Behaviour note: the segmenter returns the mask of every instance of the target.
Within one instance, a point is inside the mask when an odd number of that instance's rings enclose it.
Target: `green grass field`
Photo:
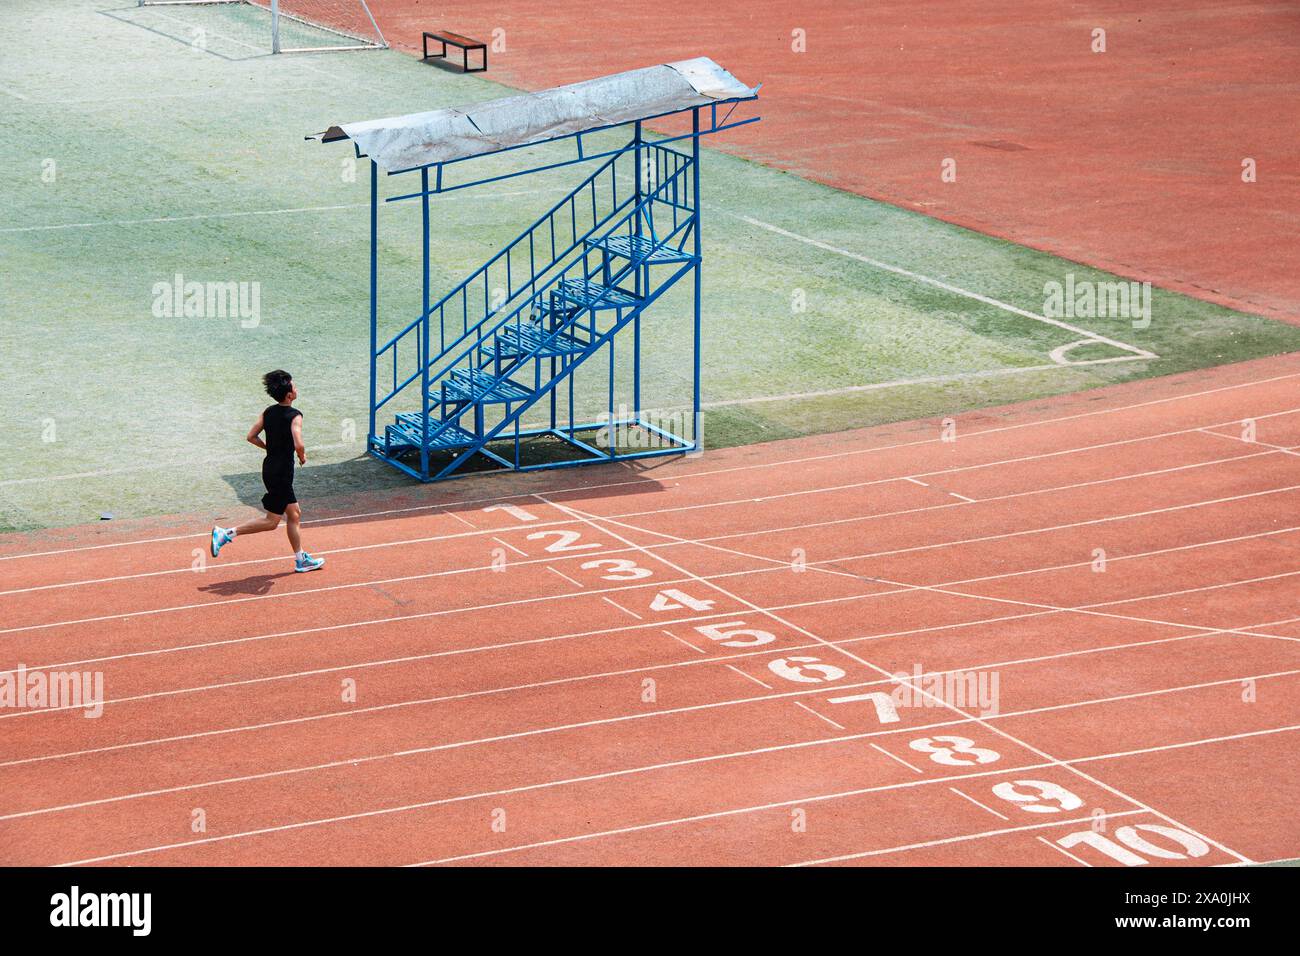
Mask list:
[[[303,497],[408,484],[399,474],[363,457],[367,385],[367,174],[346,145],[323,146],[302,137],[330,124],[490,99],[511,92],[485,78],[452,74],[391,51],[261,56],[228,10],[139,9],[127,0],[10,0],[3,15],[8,41],[0,77],[6,120],[0,229],[3,466],[0,470],[0,531],[93,521],[104,510],[120,517],[187,511],[226,513],[261,496],[258,452],[243,443],[243,433],[264,404],[257,378],[270,367],[287,367],[298,379],[312,460],[298,483]],[[706,441],[716,447],[937,415],[1300,349],[1300,329],[1156,290],[1147,329],[1118,318],[1067,321],[1159,356],[1093,365],[1059,366],[1048,356],[1080,335],[1010,310],[1042,313],[1045,283],[1109,279],[1091,269],[711,151],[704,161]],[[573,167],[435,200],[435,289],[451,287],[586,174]],[[387,328],[413,318],[419,292],[417,208],[388,210],[381,260]],[[261,319],[160,317],[154,313],[155,285],[185,280],[258,283]],[[1074,360],[1131,356],[1108,345],[1089,345],[1070,354]],[[690,373],[662,354],[653,365],[666,380]],[[195,17],[202,19],[204,48],[194,46]],[[997,301],[981,301],[936,282]]]

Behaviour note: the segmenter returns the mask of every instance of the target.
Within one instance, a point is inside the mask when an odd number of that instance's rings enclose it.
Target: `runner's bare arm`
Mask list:
[[[259,437],[264,428],[263,416],[260,414],[245,439],[250,443],[262,449],[266,448],[264,441]]]
[[[298,415],[293,418],[291,427],[295,450],[300,464],[305,464],[307,460],[306,449],[302,437],[302,416]]]

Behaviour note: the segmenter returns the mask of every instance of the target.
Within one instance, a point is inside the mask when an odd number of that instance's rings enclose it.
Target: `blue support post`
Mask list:
[[[377,350],[378,346],[377,317],[378,308],[377,295],[378,193],[378,168],[372,160],[370,182],[371,198],[370,221],[370,361],[369,365],[370,391],[369,429],[366,441],[368,450],[372,440],[376,435],[377,397]]]
[[[702,450],[701,431],[701,270],[702,263],[701,242],[701,205],[699,197],[700,175],[700,107],[693,109],[693,130],[695,134],[692,139],[693,148],[692,159],[692,206],[694,210],[693,240],[695,261],[694,266],[694,341],[693,406],[692,441],[694,450]]]
[[[641,315],[639,311],[634,319],[633,340],[633,413],[639,422],[641,415]],[[647,154],[643,153],[643,135],[642,122],[638,121],[635,125],[634,140],[636,144],[635,153],[637,158],[636,169],[636,203],[639,208],[643,195],[643,173]],[[635,268],[635,295],[638,300],[642,298],[648,285],[649,273],[649,264]],[[634,233],[639,239],[643,234],[642,217],[638,215],[633,225]],[[643,272],[646,280],[643,284]]]
[[[429,472],[429,456],[428,441],[430,402],[429,394],[429,357],[430,252],[429,194],[428,185],[428,167],[421,170],[422,182],[422,332],[419,343],[421,366],[421,379],[422,437],[420,453],[421,475],[427,479]]]

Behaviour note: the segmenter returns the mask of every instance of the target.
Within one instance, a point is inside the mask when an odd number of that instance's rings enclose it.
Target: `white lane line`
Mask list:
[[[1035,489],[982,499],[985,503],[1075,489],[1081,487],[1119,481],[1133,480],[1172,472],[1239,462],[1248,458],[1271,455],[1273,451],[1263,451],[1240,456],[1193,463],[1145,472],[1134,473],[1079,483]],[[770,529],[763,528],[755,530],[695,539],[673,538],[679,542],[703,543],[733,537],[754,536],[847,522],[874,520],[956,506],[949,504],[935,504],[889,512],[880,512],[843,519]],[[146,578],[197,573],[192,565],[121,575],[29,586],[0,592],[1,596],[119,582]],[[379,542],[318,551],[322,555],[332,555],[461,539],[490,534],[487,530],[477,529],[472,531]],[[1039,531],[1058,530],[1083,524],[1101,523],[1172,510],[1210,505],[1235,500],[1231,497],[1191,503],[1154,511],[1104,517],[1066,525],[1050,526]],[[967,539],[955,542],[943,541],[911,548],[877,553],[857,557],[874,557],[935,548],[945,548],[953,545],[1033,533],[1029,531],[1015,531],[977,539]],[[630,529],[646,530],[622,521],[623,518],[654,516],[695,508],[732,505],[744,502],[728,501],[705,506],[689,506],[680,509],[668,508],[607,516],[605,520],[610,520]],[[203,571],[282,562],[283,557],[266,557],[204,566]],[[565,518],[495,530],[503,532],[528,528],[543,528],[576,523],[574,519]],[[431,576],[461,574],[490,568],[470,567],[431,573]],[[1299,484],[1250,494],[1265,495],[1300,488]],[[883,484],[901,480],[892,478],[863,484]],[[629,549],[612,549],[606,554],[615,554]],[[666,537],[674,537],[657,532],[647,532]],[[533,559],[530,564],[546,559]],[[813,564],[830,563],[822,560]],[[824,490],[844,490],[836,488]],[[187,535],[178,538],[191,538]],[[520,555],[527,556],[516,549]]]
[[[1005,821],[1010,821],[1009,817],[991,808],[955,787],[948,787],[950,791],[989,813],[1000,818]]]
[[[1268,450],[1139,472],[1129,473],[1078,483],[1031,489],[983,499],[990,502],[1070,490],[1081,487],[1131,480],[1176,472],[1236,463],[1252,458],[1271,456],[1275,451]],[[323,556],[459,539],[529,528],[544,528],[575,523],[575,519],[561,518],[489,530],[476,528],[472,531],[377,542],[317,551]],[[651,517],[704,508],[726,507],[755,501],[822,493],[912,480],[908,478],[892,477],[847,485],[772,495],[762,499],[739,499],[678,507],[672,507],[608,515],[606,520],[618,520],[633,517]],[[100,578],[58,582],[0,591],[0,596],[44,590],[51,590],[164,576],[196,573],[191,563],[183,566]],[[935,504],[888,512],[878,512],[834,521],[751,531],[698,539],[708,541],[720,538],[772,533],[847,521],[865,521],[918,513],[951,505]],[[268,557],[227,562],[209,567],[229,568],[280,562],[283,557]],[[167,540],[191,539],[194,535],[182,535]],[[464,569],[454,569],[452,573],[461,573]],[[1229,499],[1211,499],[1208,503]],[[113,545],[100,545],[91,548],[109,547]],[[938,547],[942,543],[922,547]]]
[[[461,515],[446,508],[441,509],[441,513],[455,519],[468,527],[477,531],[477,527],[471,522]]]
[[[687,641],[668,630],[662,630],[662,633],[685,645],[701,654],[707,654],[707,651]]]
[[[1117,413],[1239,389],[1255,387],[1300,377],[1297,372],[1122,406],[988,428],[966,433],[963,440],[1024,428],[1051,425],[1099,415]],[[778,459],[680,474],[672,477],[674,482],[750,470],[777,467],[899,450],[939,442],[939,437],[789,459]],[[1235,423],[1237,419],[1227,422],[1176,430],[1027,457],[966,466],[954,471],[1049,457],[1115,445],[1141,442]],[[0,556],[0,561],[15,560],[101,549],[142,545],[189,538],[203,538],[203,533],[150,538]],[[334,516],[303,522],[304,526],[365,518],[391,516],[441,508],[440,503]],[[574,486],[550,490],[549,494],[562,494],[638,485],[658,486],[655,481],[640,476],[629,480]],[[461,505],[483,503],[533,497],[530,493],[520,492],[463,501]],[[1299,409],[1288,410],[1253,416],[1257,420],[1293,413]]]
[[[90,860],[77,861],[82,864],[113,858],[121,858],[155,852],[386,815],[485,798],[603,780],[630,775],[806,747],[819,746],[839,741],[820,739],[793,744],[785,744],[732,753],[699,757],[497,790],[437,799],[422,802],[276,826],[123,852]],[[1044,769],[1054,765],[1044,763],[959,774],[919,780],[900,782],[796,799],[771,805],[741,808],[707,816],[728,816],[808,802],[819,802],[1001,775]],[[1086,756],[1074,759],[1076,764],[1206,745],[1297,730],[1300,724],[1223,736],[1175,743],[1134,750]],[[110,797],[57,807],[25,811],[0,817],[4,820],[85,808],[121,801],[123,797]],[[193,788],[171,787],[132,796],[137,797],[158,796]],[[693,822],[694,818],[654,822],[649,827],[671,826],[681,822]],[[563,839],[568,843],[591,838],[588,834]],[[255,775],[223,782],[228,783],[261,778],[266,775]],[[491,852],[507,853],[524,847],[511,847]],[[345,766],[350,761],[340,761],[332,766]]]
[[[913,584],[876,576],[869,578],[874,583],[889,586],[886,590],[832,600],[870,600],[909,591],[923,591],[980,601],[1043,609],[1049,611],[1069,611],[1111,618],[1180,627],[1192,626],[1179,622],[1101,611],[1097,609],[1189,593],[1263,582],[1294,576],[1300,571],[1289,571],[1255,578],[1210,584],[1157,595],[1116,599],[1088,604],[1068,606],[1028,601],[999,595],[953,590],[959,583]],[[787,567],[784,560],[750,553],[710,543],[713,539],[701,539],[689,543],[731,555],[769,562],[771,571],[781,571]],[[839,569],[838,565],[857,557],[842,557],[810,563],[805,566],[818,573],[865,581],[862,575]],[[967,584],[1088,566],[1091,562],[1081,561],[1070,564],[988,576],[960,583]],[[1227,541],[1176,546],[1142,554],[1118,556],[1115,560],[1131,559],[1232,542]],[[678,543],[687,543],[687,539],[678,538],[665,532],[653,531],[611,519],[605,519],[606,523],[654,535]],[[1300,527],[1241,536],[1241,540],[1296,532]],[[715,576],[714,580],[738,575],[732,572]],[[658,546],[649,544],[645,549],[646,553]],[[1255,635],[1286,639],[1275,635]],[[756,574],[760,571],[749,571],[744,574]],[[1091,524],[1102,518],[1080,524]]]
[[[622,527],[670,538],[677,542],[706,545],[712,541],[723,541],[729,538],[750,537],[825,527],[829,525],[869,522],[906,515],[922,514],[922,512],[950,509],[971,503],[990,503],[1055,493],[1124,481],[1133,481],[1156,475],[1167,475],[1174,472],[1193,470],[1193,468],[1211,468],[1220,464],[1228,464],[1259,455],[1272,455],[1275,451],[1260,451],[1234,458],[1219,458],[1203,462],[1194,462],[1166,468],[1158,468],[1152,471],[1138,472],[1071,484],[1054,486],[1050,488],[1038,488],[983,498],[976,502],[967,499],[960,504],[952,502],[941,505],[926,505],[893,511],[878,511],[846,518],[837,518],[773,528],[759,528],[752,531],[741,531],[696,538],[681,538],[623,522],[614,516],[606,516],[605,520],[618,524]],[[1055,530],[1089,524],[1098,524],[1130,518],[1195,507],[1202,507],[1249,497],[1257,497],[1286,492],[1297,489],[1300,485],[1287,485],[1280,488],[1273,488],[1225,498],[1212,498],[1190,503],[1123,515],[1107,515],[1074,523],[1049,526]],[[166,568],[158,571],[140,571],[135,574],[111,576],[107,578],[66,581],[54,584],[38,584],[25,588],[15,588],[10,591],[0,592],[0,596],[30,592],[79,587],[92,584],[105,584],[121,581],[175,574],[195,574],[194,568],[187,563],[185,567]],[[457,537],[471,537],[483,531],[470,532],[459,532],[454,535],[438,535],[421,538],[407,538],[401,541],[385,542],[321,551],[320,554],[339,554],[354,550],[369,550],[436,541],[450,540]],[[450,570],[429,572],[424,578],[436,578],[443,575],[458,575],[488,569],[480,567],[450,568]],[[283,558],[256,558],[249,561],[233,562],[212,567],[236,567],[248,564],[283,561]],[[943,541],[928,545],[920,545],[916,548],[903,550],[921,550],[929,548],[946,548],[954,543]],[[529,525],[529,527],[549,527],[553,524],[573,524],[573,518]],[[997,537],[1012,537],[1031,532],[1015,531],[996,536],[986,536],[981,540],[992,540]],[[619,554],[631,548],[606,549],[602,554]],[[155,611],[127,611],[126,615],[150,613],[172,610],[163,608]],[[878,552],[870,557],[880,557],[885,554],[899,554],[902,550]],[[278,594],[265,594],[259,597],[284,597],[293,592],[282,592]],[[177,610],[189,610],[198,605],[178,605]],[[544,558],[533,558],[523,563],[537,563]],[[333,586],[340,588],[353,587],[349,583]],[[512,548],[499,538],[493,537],[500,544]],[[528,559],[524,551],[513,548],[519,554]],[[209,601],[202,604],[222,604],[222,601]],[[659,512],[642,512],[653,515]],[[652,549],[663,545],[651,545]],[[51,628],[57,624],[47,624]],[[237,601],[243,598],[232,598]],[[378,584],[386,583],[381,580]],[[849,558],[840,558],[844,561]]]
[[[957,498],[965,502],[970,503],[975,501],[975,499],[962,495],[958,493],[949,491],[948,494],[953,497]]]
[[[494,535],[491,539],[504,547],[505,547],[513,551],[518,555],[526,558],[529,556],[526,552]]]
[[[1285,446],[1256,439],[1248,441],[1242,438],[1213,431],[1212,428],[1221,426],[1210,426],[1196,429],[1201,433],[1230,441],[1239,444],[1263,446],[1289,455],[1300,456],[1300,451],[1293,447]]]
[[[601,596],[605,601],[620,611],[639,621],[644,619],[643,617],[620,604],[607,596]]]
[[[734,698],[649,712],[640,712],[521,731],[489,737],[456,741],[384,754],[360,756],[322,764],[271,771],[246,777],[203,782],[178,789],[190,789],[316,771],[352,763],[371,762],[495,743],[506,740],[544,735],[675,714],[796,699],[824,692],[810,689],[771,694],[765,697]],[[268,722],[95,747],[81,750],[17,758],[0,763],[0,768],[33,764],[187,741],[352,716],[362,711],[352,710],[290,718]],[[988,719],[1007,719],[1159,696],[1240,683],[1246,680],[1257,681],[1296,676],[1300,669],[1269,673],[1238,676],[1226,679],[1045,706],[993,715]],[[978,721],[975,717],[962,717],[918,726],[870,732],[843,738],[851,740],[955,726]],[[366,713],[482,695],[478,691],[421,701],[406,701],[366,708]],[[897,684],[894,680],[877,680],[838,685],[837,691]],[[546,683],[564,683],[563,679]]]
[[[736,754],[695,758],[628,770],[615,771],[566,780],[527,785],[509,789],[440,799],[404,806],[362,812],[321,820],[307,821],[125,852],[78,862],[82,864],[247,837],[427,808],[435,806],[556,786],[587,782],[660,769],[710,762],[719,759],[765,753],[793,746],[812,746],[835,741],[811,741],[801,744],[772,747]],[[780,803],[707,814],[705,818],[735,815],[810,802],[818,802],[944,783],[954,780],[965,780],[1048,768],[1053,764],[1030,764],[1024,766],[889,784],[785,801]],[[1073,762],[1082,763],[1202,745],[1298,730],[1300,725],[1291,726],[1158,746],[1139,750],[1087,756]],[[696,817],[677,820],[661,821],[643,827],[654,828],[675,825],[682,822],[695,822]],[[576,842],[605,834],[593,834],[564,838],[559,842]],[[512,847],[491,851],[483,855],[511,852],[530,847]],[[71,809],[110,801],[99,800],[64,808]],[[445,860],[413,865],[430,865]]]
[[[201,574],[263,564],[281,564],[286,560],[283,556],[237,560],[222,560],[218,563],[205,565],[202,570],[196,571],[192,565],[90,579],[29,586],[0,592],[0,596],[112,583],[173,575]],[[477,537],[492,537],[493,530],[477,529],[472,531],[464,531],[356,545],[314,551],[318,555],[337,555],[433,543],[458,542]],[[542,528],[576,523],[570,520],[555,520],[504,528],[492,529],[498,533],[529,528]],[[452,568],[435,574],[460,574],[480,570],[491,570],[489,565],[464,568]],[[535,559],[527,563],[536,563],[546,559]],[[525,553],[515,548],[517,552],[526,557]]]
[[[903,679],[903,683],[932,703],[969,719],[990,733],[1048,760],[1055,760],[1058,765],[1095,786],[1100,787],[1115,796],[1152,813],[1174,826],[1181,828],[1234,857],[1245,862],[1248,858],[1222,843],[1158,810],[1125,792],[1055,758],[1045,751],[999,727],[994,726],[987,718],[979,715],[973,716],[953,703],[908,679]],[[824,645],[831,650],[886,677],[893,676],[888,670],[859,656],[843,646],[827,641],[808,629],[800,626],[770,611],[764,611],[757,605],[727,590],[715,582],[706,582],[695,576],[699,583],[743,604],[773,621]],[[538,498],[562,510],[582,517],[598,532],[604,532],[630,546],[633,542],[597,522],[593,517],[575,509],[557,505],[539,494]],[[642,548],[644,554],[679,573],[691,573],[685,568],[673,562],[659,553],[652,553]]]
[[[812,709],[802,702],[796,700],[792,702],[810,714],[831,725],[842,732],[847,731],[844,726]]]
[[[586,587],[582,583],[552,565],[547,564],[546,568],[575,586],[579,588]]]
[[[1092,864],[1088,863],[1079,857],[1071,853],[1052,841],[1049,841],[1040,835],[1035,838],[1045,845],[1063,854],[1080,865],[1087,867],[1092,867]]]
[[[822,865],[915,850],[968,842],[975,840],[1004,835],[1079,823],[1089,823],[1094,820],[1103,819],[1110,820],[1150,812],[1143,809],[1135,809],[1070,820],[1061,820],[1050,823],[1030,824],[935,840],[921,842],[806,861],[790,865],[798,867]]]
[[[773,690],[772,686],[738,668],[731,664],[725,664],[726,667],[742,677],[755,683],[763,687],[769,691]]]
[[[1151,618],[1143,618],[1130,615],[1111,614],[1095,610],[1096,608],[1142,600],[1152,600],[1170,596],[1170,592],[1142,595],[1135,598],[1121,598],[1098,604],[1072,607],[1026,602],[1003,598],[984,598],[980,595],[961,592],[943,590],[944,588],[977,582],[1073,567],[1082,567],[1090,562],[1079,562],[1073,565],[1045,568],[1038,568],[1017,572],[1007,572],[1002,574],[935,585],[901,585],[895,590],[890,590],[863,595],[854,595],[809,602],[802,602],[789,605],[775,606],[773,610],[788,610],[796,608],[843,601],[862,600],[893,594],[904,593],[911,590],[930,590],[955,596],[1032,607],[1038,609],[1038,613],[1051,613],[1077,611],[1082,613],[1199,631],[1205,629],[1197,625]],[[56,668],[86,665],[141,656],[150,656],[162,653],[173,653],[181,650],[203,648],[211,645],[183,645],[179,647],[134,652],[87,660],[34,665],[25,665],[27,671],[32,672]],[[1118,555],[1113,560],[1120,561],[1163,554],[1172,551],[1180,551],[1263,537],[1298,530],[1289,528],[1278,531],[1262,532],[1252,535],[1241,536],[1237,538],[1180,546],[1132,555]],[[453,651],[446,651],[406,658],[354,663],[348,666],[353,668],[382,665],[444,655],[475,652],[508,648],[515,645],[508,644],[460,649]],[[729,577],[761,572],[784,570],[784,564],[778,559],[773,559],[728,549],[717,548],[725,553],[741,556],[752,557],[756,560],[772,562],[776,567],[751,571],[726,572],[718,577]],[[414,618],[454,613],[455,609],[383,619],[379,621],[356,622],[348,625],[329,625],[319,630],[324,630],[413,619]],[[1285,620],[1252,626],[1251,631],[1244,628],[1228,629],[1213,629],[1213,633],[1237,633],[1245,635],[1300,642],[1300,638],[1290,638],[1277,635],[1256,633],[1253,628],[1289,622]],[[249,679],[238,683],[254,683],[321,673],[326,671],[312,671]],[[612,633],[621,628],[613,628],[592,632],[580,632],[574,635],[559,635],[539,640],[554,640],[584,636],[597,633]],[[199,687],[157,692],[151,696],[168,696],[173,694],[193,692],[212,688]],[[693,622],[721,616],[729,616],[731,612],[716,612],[712,614],[680,619],[684,622]],[[282,635],[267,635],[233,639],[227,642],[213,642],[214,645],[264,639]],[[611,592],[634,589],[640,585],[631,584],[604,589]],[[15,672],[13,668],[0,672],[0,674],[10,674]],[[982,621],[970,622],[969,626],[985,623],[987,619]],[[878,635],[857,640],[878,639],[883,635]],[[1211,589],[1221,585],[1206,585],[1202,589]],[[5,719],[17,715],[0,715],[0,720]],[[117,700],[105,700],[105,704],[120,702]],[[964,625],[956,624],[944,626],[956,628]],[[581,592],[573,592],[569,597],[579,596]],[[227,683],[214,686],[225,687],[232,685]],[[843,572],[836,572],[851,577],[856,576]],[[543,599],[526,599],[523,603]],[[530,640],[518,643],[527,644],[535,642]],[[1006,618],[994,618],[993,620],[1003,620]],[[286,632],[291,635],[299,632]],[[621,526],[621,522],[612,522]],[[311,632],[318,629],[307,629]],[[820,571],[827,569],[815,568]],[[841,561],[850,559],[835,559]],[[598,591],[589,593],[602,593]]]
[[[868,745],[890,759],[904,766],[918,774],[923,774],[922,770],[909,762],[881,747],[873,742]]]
[[[931,286],[1017,315],[1064,329],[1092,341],[1103,343],[1142,359],[1155,359],[1159,356],[1145,349],[1104,336],[1091,330],[1069,324],[951,284],[940,280],[810,238],[748,216],[724,213],[754,226],[819,249],[869,265],[875,268],[908,278]]]

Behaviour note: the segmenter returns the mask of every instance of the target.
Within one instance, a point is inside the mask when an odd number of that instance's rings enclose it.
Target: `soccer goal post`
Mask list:
[[[386,48],[387,44],[366,0],[136,0],[140,7],[240,8],[259,22],[249,25],[244,18],[229,26],[250,30],[268,45],[272,53],[313,52]]]

